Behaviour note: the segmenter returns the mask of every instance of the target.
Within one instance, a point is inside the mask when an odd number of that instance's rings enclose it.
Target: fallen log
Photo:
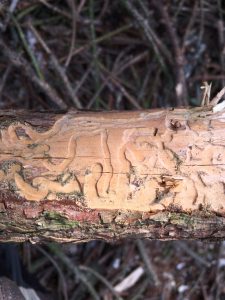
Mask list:
[[[23,111],[0,111],[0,241],[5,242],[13,241],[17,242],[29,240],[34,243],[46,241],[67,242],[81,242],[96,239],[100,239],[113,241],[124,238],[179,239],[206,239],[210,240],[225,239],[225,114],[224,105],[219,104],[214,107],[210,106],[194,108],[116,112],[87,112],[71,111],[67,113],[47,113]]]

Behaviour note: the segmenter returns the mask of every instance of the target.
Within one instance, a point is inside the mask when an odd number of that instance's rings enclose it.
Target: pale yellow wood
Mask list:
[[[0,188],[8,189],[24,199],[34,201],[62,199],[63,196],[72,199],[79,196],[84,200],[84,204],[91,209],[110,209],[152,212],[175,206],[185,211],[190,211],[204,208],[219,212],[225,212],[225,110],[215,112],[209,107],[203,108],[125,112],[83,113],[71,112],[64,115],[56,115],[55,122],[52,127],[43,132],[34,126],[25,122],[13,122],[0,128]]]

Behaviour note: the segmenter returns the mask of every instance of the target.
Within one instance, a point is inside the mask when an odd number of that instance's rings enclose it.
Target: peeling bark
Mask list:
[[[125,112],[82,112],[72,111],[65,114],[43,113],[33,113],[26,111],[0,111],[0,241],[22,241],[29,240],[34,243],[44,241],[71,242],[80,242],[94,239],[115,240],[123,238],[180,239],[223,239],[225,235],[225,110],[209,107]]]

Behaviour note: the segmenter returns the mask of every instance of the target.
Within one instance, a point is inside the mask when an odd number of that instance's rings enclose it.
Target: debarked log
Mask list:
[[[0,111],[0,241],[22,241],[41,242],[46,241],[69,242],[80,242],[97,239],[114,241],[123,238],[182,239],[202,239],[215,240],[225,238],[225,110],[208,107],[118,112],[88,112],[72,111],[65,113],[47,113],[24,111]]]

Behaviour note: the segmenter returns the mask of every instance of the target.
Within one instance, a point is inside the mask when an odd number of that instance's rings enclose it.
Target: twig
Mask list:
[[[220,264],[220,259],[223,258],[224,254],[224,242],[220,242],[218,251],[216,267],[214,278],[214,281],[209,291],[208,290],[209,295],[213,295],[215,292],[216,290],[216,296],[218,296],[217,294],[220,290],[219,288],[221,284],[221,273],[225,273],[220,271],[220,267],[219,262]],[[218,297],[215,297],[216,300],[218,299],[219,300]],[[214,300],[214,297],[213,298]]]
[[[110,290],[117,300],[123,300],[123,298],[121,298],[115,290],[114,288],[108,280],[107,280],[100,274],[93,269],[89,267],[83,266],[79,266],[79,269],[84,271],[92,273],[94,276],[104,283],[106,287]]]
[[[177,18],[181,10],[182,9],[185,2],[185,0],[181,0],[177,3],[176,8],[176,10],[173,17],[173,22],[176,23],[177,22]]]
[[[139,105],[134,97],[130,95],[128,91],[127,91],[125,87],[120,84],[119,81],[112,77],[110,77],[110,80],[115,84],[113,85],[117,86],[120,90],[133,106],[137,109],[141,109],[143,108]]]
[[[200,26],[199,39],[201,43],[203,37],[204,31],[205,16],[204,11],[204,9],[205,1],[203,0],[198,1],[200,2]]]
[[[63,294],[64,295],[64,299],[66,300],[68,299],[67,288],[67,284],[62,271],[60,267],[56,261],[51,255],[41,247],[37,245],[35,246],[44,256],[48,257],[47,258],[53,265],[57,271],[59,275],[60,279],[61,278]]]
[[[70,259],[64,254],[56,244],[48,244],[48,248],[54,253],[57,255],[57,256],[73,273],[86,287],[89,292],[92,296],[94,300],[100,300],[100,298],[94,288],[87,279],[80,271],[78,267],[76,267],[76,265],[72,263]]]
[[[12,16],[12,20],[16,27],[20,38],[25,49],[27,53],[30,58],[34,68],[39,78],[43,81],[44,81],[44,77],[42,73],[38,63],[35,56],[29,46],[27,42],[21,27],[17,20],[14,16]]]
[[[3,12],[3,10],[4,12],[8,4],[9,0],[3,0],[1,1],[0,2],[0,14],[4,13]]]
[[[218,92],[216,96],[210,101],[210,105],[214,106],[218,104],[218,103],[222,98],[225,93],[225,87],[223,87],[220,92]]]
[[[156,56],[159,62],[163,69],[163,70],[167,70],[167,68],[163,58],[159,50],[159,43],[156,43],[156,40],[160,40],[156,39],[156,35],[154,34],[152,29],[148,24],[148,20],[141,15],[130,0],[123,0],[124,3],[129,10],[132,14],[135,17],[142,28],[148,41],[149,41],[152,46]],[[166,56],[168,57],[168,52],[166,52]]]
[[[142,0],[138,0],[139,4],[142,9],[143,12],[145,13],[146,21],[144,25],[148,27],[148,30],[151,34],[154,41],[159,49],[171,65],[173,59],[169,50],[166,46],[165,44],[159,37],[150,25],[148,20],[150,20],[151,16],[151,11],[146,7],[146,3]]]
[[[14,66],[21,69],[25,73],[26,77],[30,80],[51,99],[52,102],[56,104],[58,108],[63,109],[67,109],[67,106],[63,100],[59,97],[55,91],[47,82],[42,80],[36,76],[36,75],[25,59],[19,56],[16,52],[12,50],[4,43],[2,39],[0,39],[0,46],[2,51],[5,56],[13,66]]]
[[[12,65],[8,65],[6,70],[2,76],[2,78],[0,82],[0,97],[1,99],[2,92],[3,90],[8,77],[8,76],[10,73],[12,69]]]
[[[221,16],[221,18],[217,23],[218,32],[219,38],[219,46],[220,52],[219,50],[220,56],[221,69],[224,70],[225,68],[225,51],[224,44],[225,46],[224,33],[224,27],[223,16]],[[222,82],[222,86],[225,86],[225,81],[223,78]],[[221,3],[220,2],[220,7],[221,7]],[[221,1],[217,1],[219,2]]]
[[[93,40],[82,46],[74,50],[73,55],[73,56],[78,54],[92,46],[92,45],[95,41],[96,46],[99,43],[111,38],[114,36],[126,31],[134,26],[130,23],[125,25],[120,28],[110,32]],[[65,57],[63,57],[63,60],[65,60]]]
[[[207,269],[203,269],[200,274],[196,281],[192,287],[186,295],[185,299],[191,299],[192,297],[192,295],[196,295],[200,285],[203,280],[206,273]]]
[[[201,106],[208,106],[210,101],[211,91],[211,89],[212,83],[208,84],[208,82],[204,81],[202,87],[201,85],[201,89],[205,90],[203,91],[203,95],[201,103]]]
[[[77,11],[78,15],[79,15],[87,0],[81,0],[79,6],[78,4]]]
[[[142,240],[138,239],[136,242],[137,246],[144,263],[145,263],[146,271],[147,273],[153,281],[156,287],[160,285],[160,282],[158,276],[154,267],[146,251],[146,250],[145,246]]]
[[[193,258],[199,263],[205,266],[206,267],[210,267],[211,265],[210,263],[205,260],[205,259],[200,256],[189,247],[187,247],[186,243],[181,241],[177,242],[178,246],[189,255]]]
[[[6,29],[11,18],[14,11],[15,11],[18,4],[19,0],[12,0],[10,6],[7,8],[3,7],[7,12],[3,25],[1,23],[1,30],[3,33]]]
[[[71,14],[68,13],[61,9],[60,9],[57,7],[53,5],[52,5],[45,0],[39,0],[39,2],[40,2],[48,8],[54,12],[55,12],[67,18],[71,19]]]
[[[116,77],[117,76],[121,73],[127,68],[136,63],[140,61],[148,55],[148,51],[145,51],[139,55],[138,55],[133,58],[132,56],[132,58],[117,69],[113,67],[113,69],[111,73],[101,64],[101,68],[102,68],[104,72],[106,72],[108,76],[103,78],[103,82],[99,89],[89,102],[87,106],[85,107],[88,109],[90,109],[94,102],[97,96],[99,96],[104,87],[105,87],[111,79],[111,82],[113,77],[118,83],[118,81]],[[137,102],[131,95],[127,95],[130,99],[131,103],[138,109],[140,109],[142,108]],[[116,64],[115,62],[114,67]]]
[[[149,53],[149,51],[145,51],[143,52],[142,52],[134,57],[130,57],[132,58],[130,59],[116,70],[115,71],[114,73],[117,75],[121,73],[127,68],[141,61],[145,58],[148,57]]]
[[[65,63],[65,67],[68,67],[72,58],[74,49],[75,48],[76,38],[76,18],[77,20],[76,8],[75,1],[73,0],[67,0],[68,3],[71,8],[72,14],[72,32],[71,43],[67,59]]]
[[[144,299],[144,298],[143,294],[146,289],[148,288],[149,284],[149,282],[147,278],[145,281],[143,281],[140,287],[136,292],[135,294],[134,292],[134,296],[129,300],[137,300]]]
[[[147,68],[146,66],[146,73],[141,85],[140,89],[139,90],[137,98],[139,101],[143,100],[146,95],[147,86],[149,82],[150,76],[152,72],[152,68],[148,66]]]
[[[195,1],[192,11],[188,24],[186,27],[183,37],[182,43],[182,47],[181,50],[183,54],[185,51],[185,44],[189,34],[190,34],[191,30],[191,29],[193,26],[197,16],[197,13],[198,3],[199,5],[198,1]]]
[[[178,39],[174,28],[168,13],[165,7],[162,2],[162,0],[153,0],[154,5],[158,10],[161,15],[162,19],[164,20],[166,29],[170,37],[171,42],[173,47],[175,64],[174,67],[174,71],[176,79],[176,84],[175,88],[177,99],[177,104],[180,106],[184,106],[188,105],[187,94],[187,90],[185,77],[184,70],[183,65],[184,67],[184,59],[183,54],[179,46]]]
[[[109,4],[111,1],[107,0],[104,0],[103,3],[103,5],[99,15],[98,18],[99,19],[103,18],[103,17],[107,11]]]
[[[34,28],[32,24],[30,22],[29,27],[30,29],[33,33],[43,48],[49,56],[50,58],[50,60],[55,71],[61,79],[64,84],[64,85],[66,88],[67,92],[75,106],[79,109],[82,109],[82,105],[81,103],[74,92],[70,82],[63,69],[59,63],[56,57],[52,52],[35,28]]]
[[[74,95],[77,95],[78,93],[78,92],[86,80],[90,74],[93,66],[92,62],[88,67],[88,69],[84,73],[81,78],[76,84],[76,87],[74,89]]]
[[[12,0],[9,8],[9,12],[12,14],[15,10],[18,4],[19,0]]]
[[[89,14],[91,21],[90,26],[92,45],[92,49],[94,65],[93,75],[95,83],[95,88],[97,92],[100,87],[100,79],[99,70],[98,59],[98,55],[99,51],[97,51],[96,38],[96,33],[94,23],[94,0],[90,0],[89,7]],[[100,100],[99,98],[96,98],[95,104],[96,102],[96,108],[99,108],[99,104]]]

